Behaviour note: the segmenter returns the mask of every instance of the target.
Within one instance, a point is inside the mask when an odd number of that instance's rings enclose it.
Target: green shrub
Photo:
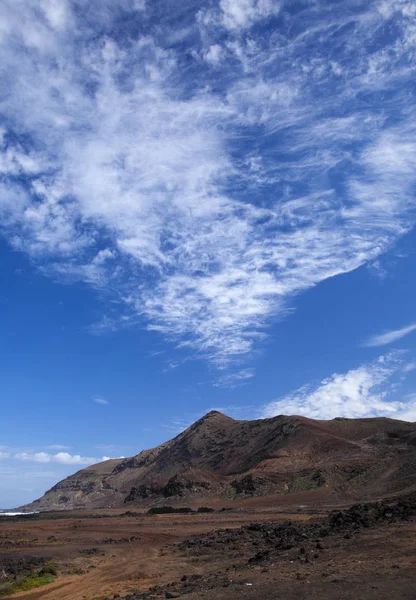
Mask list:
[[[11,594],[13,589],[14,583],[10,581],[6,581],[8,582],[1,583],[0,586],[0,597],[6,596]]]
[[[33,574],[29,576],[22,579],[19,583],[15,582],[7,582],[0,586],[0,597],[8,596],[22,591],[26,591],[48,584],[53,582],[55,578],[52,574],[48,573],[42,575],[40,574]]]
[[[49,574],[55,576],[57,575],[57,569],[53,561],[48,561],[42,568],[39,572],[40,576]]]

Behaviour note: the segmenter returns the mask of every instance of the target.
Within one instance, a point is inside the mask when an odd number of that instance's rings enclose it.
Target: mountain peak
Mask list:
[[[171,499],[175,502],[202,502],[206,499],[242,499],[252,496],[269,496],[275,494],[277,503],[282,495],[296,493],[300,490],[312,499],[332,494],[337,501],[358,493],[365,497],[396,493],[415,484],[416,439],[416,424],[386,419],[367,419],[318,421],[297,416],[278,416],[270,419],[248,420],[236,420],[217,410],[212,410],[187,429],[168,442],[127,459],[103,462],[84,469],[57,484],[38,501],[24,509],[47,510],[85,508],[119,507],[132,502],[147,506]]]
[[[213,417],[218,416],[229,418],[231,418],[217,410],[216,411],[215,409],[210,411],[202,418],[209,418]]]
[[[194,425],[201,424],[207,422],[229,422],[234,421],[234,419],[223,413],[215,409],[210,411],[193,424]]]

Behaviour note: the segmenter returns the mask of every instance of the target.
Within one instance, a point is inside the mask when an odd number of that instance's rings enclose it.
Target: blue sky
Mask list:
[[[411,0],[322,1],[222,0],[218,2],[122,0],[3,0],[0,7],[1,80],[0,161],[1,369],[0,506],[9,507],[32,500],[63,477],[104,457],[128,456],[165,440],[214,407],[238,418],[258,418],[284,413],[323,418],[383,415],[416,420],[416,318],[415,309],[416,129],[415,88],[416,6]]]

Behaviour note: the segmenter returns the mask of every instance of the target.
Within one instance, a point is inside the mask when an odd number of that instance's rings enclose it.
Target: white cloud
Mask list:
[[[221,59],[223,50],[221,46],[217,44],[212,44],[214,45],[210,46],[204,57],[206,61],[214,65],[219,63]]]
[[[70,446],[58,444],[55,444],[47,446],[47,449],[52,450],[66,450],[70,448]]]
[[[379,335],[374,336],[365,342],[364,346],[374,347],[386,345],[397,341],[416,330],[416,324],[412,324],[403,328],[389,331]]]
[[[217,11],[200,12],[198,2],[187,13],[190,22],[176,30],[174,6],[165,23],[143,35],[128,30],[130,20],[126,18],[123,39],[118,36],[119,17],[144,8],[141,2],[130,0],[76,3],[52,0],[5,0],[0,4],[3,95],[0,104],[5,121],[0,158],[0,218],[3,232],[13,247],[27,253],[44,274],[66,281],[82,280],[112,299],[102,323],[111,327],[144,324],[183,347],[196,351],[222,367],[237,357],[248,354],[263,337],[270,320],[284,315],[293,296],[327,279],[373,261],[414,225],[416,154],[415,112],[407,82],[411,80],[412,3],[402,1],[393,12],[377,10],[377,2],[351,12],[344,2],[328,9],[305,6],[296,18],[286,14],[287,25],[280,34],[250,27],[280,10],[280,3],[263,0],[222,0]],[[194,35],[188,53],[165,44],[164,39],[181,38],[183,46],[194,28],[199,27],[201,43],[196,49]],[[394,16],[399,19],[377,51],[363,52]],[[372,109],[378,94],[390,97],[382,112]],[[216,64],[210,70],[200,56]],[[337,44],[332,43],[335,29],[340,37]]]
[[[40,7],[44,14],[50,26],[55,29],[64,29],[68,25],[68,21],[70,18],[70,13],[67,0],[40,0]]]
[[[0,452],[0,459],[6,459],[10,457],[10,454],[7,452]]]
[[[146,7],[146,0],[133,0],[132,7],[134,10],[139,11],[144,11]]]
[[[94,402],[101,405],[108,405],[111,403],[105,399],[101,397],[98,397],[93,399]]]
[[[337,417],[343,417],[356,418],[382,416],[399,419],[410,420],[416,415],[416,405],[415,398],[409,398],[405,401],[388,401],[388,394],[394,390],[395,384],[393,378],[403,372],[403,368],[401,354],[392,353],[381,357],[372,363],[367,364],[343,374],[336,373],[325,379],[315,389],[308,385],[302,387],[293,393],[285,397],[267,404],[263,410],[262,417],[266,418],[281,414],[300,415],[316,419],[331,419]]]
[[[213,384],[215,387],[234,388],[249,382],[250,379],[254,377],[255,374],[253,369],[243,369],[236,372],[228,373],[217,379]]]
[[[52,454],[44,452],[31,453],[25,452],[21,452],[12,456],[13,459],[19,460],[40,463],[58,463],[68,465],[89,465],[111,459],[110,457],[104,456],[100,458],[85,457],[80,455],[72,455],[66,452],[59,452],[55,454]],[[9,458],[10,456],[4,457]]]
[[[411,394],[406,398],[406,402],[402,404],[400,412],[400,418],[407,421],[414,422],[416,421],[416,394]]]
[[[202,10],[199,15],[200,21],[207,25],[221,25],[227,29],[232,30],[240,30],[248,28],[256,22],[264,19],[278,13],[281,7],[280,3],[275,0],[220,0],[218,9]]]

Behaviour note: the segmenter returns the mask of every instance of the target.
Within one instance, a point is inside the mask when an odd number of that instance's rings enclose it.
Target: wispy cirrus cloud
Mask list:
[[[382,416],[411,421],[416,420],[416,404],[414,396],[409,396],[399,401],[391,400],[389,396],[396,386],[398,379],[407,371],[401,353],[390,353],[379,358],[375,361],[361,366],[344,373],[335,373],[322,381],[317,385],[306,385],[285,397],[269,403],[263,408],[262,417],[266,418],[281,414],[301,415],[317,419],[329,419],[337,417],[357,418]]]
[[[232,388],[242,385],[249,382],[251,378],[253,378],[255,373],[253,369],[242,369],[232,373],[228,373],[218,378],[213,384],[215,387]]]
[[[120,447],[119,445],[111,444],[97,444],[96,443],[95,448],[109,452],[116,452]]]
[[[251,352],[266,334],[269,321],[285,314],[293,296],[335,275],[347,273],[375,259],[414,225],[416,156],[415,102],[412,74],[415,6],[411,1],[307,4],[289,12],[286,4],[262,0],[222,1],[206,10],[189,0],[179,22],[173,5],[161,24],[162,2],[51,0],[5,0],[1,3],[2,97],[0,212],[3,232],[14,248],[24,251],[45,275],[68,281],[82,280],[116,302],[117,312],[105,315],[103,324],[145,326],[222,367]]]
[[[370,347],[374,347],[386,345],[393,343],[401,339],[416,330],[416,324],[414,323],[402,328],[395,330],[391,330],[381,334],[370,337],[363,345]]]
[[[47,448],[49,450],[65,450],[70,449],[70,446],[66,445],[58,444],[48,445]]]
[[[243,30],[251,26],[256,22],[266,19],[271,16],[279,13],[281,7],[281,3],[275,0],[240,0],[236,2],[233,0],[220,0],[218,7],[202,10],[197,15],[197,19],[204,24],[216,27],[220,26],[226,29],[236,31]]]
[[[32,453],[24,452],[11,455],[9,454],[3,458],[11,458],[18,460],[39,463],[55,463],[67,465],[89,465],[111,459],[111,457],[105,456],[98,458],[87,457],[79,455],[75,455],[64,452],[60,452],[53,454],[45,452],[36,452]]]
[[[100,397],[95,397],[93,400],[94,403],[101,405],[108,405],[110,404],[109,401],[104,398]]]

